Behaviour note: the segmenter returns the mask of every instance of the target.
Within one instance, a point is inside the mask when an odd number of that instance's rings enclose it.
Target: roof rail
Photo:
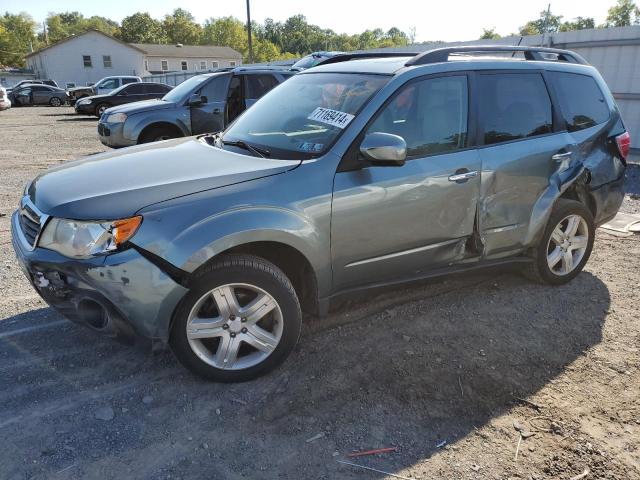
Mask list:
[[[419,54],[419,52],[377,52],[379,53],[371,52],[363,52],[359,53],[355,52],[356,53],[348,53],[336,55],[328,58],[315,65],[317,66],[343,62],[351,60],[371,58],[379,58],[402,57],[412,57]]]
[[[470,45],[458,46],[434,49],[417,55],[408,61],[405,65],[408,66],[421,65],[444,62],[448,61],[449,55],[456,54],[467,54],[491,52],[498,53],[513,52],[511,53],[523,52],[526,60],[531,61],[551,61],[543,55],[546,54],[553,54],[557,55],[557,61],[579,64],[589,64],[584,58],[575,52],[560,49],[541,47],[520,46],[498,45],[481,45],[477,46]]]

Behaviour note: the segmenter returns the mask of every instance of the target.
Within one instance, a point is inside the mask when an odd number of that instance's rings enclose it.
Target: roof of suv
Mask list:
[[[335,57],[301,73],[305,74],[323,72],[348,73],[360,73],[392,75],[411,69],[428,66],[435,71],[447,71],[477,69],[536,69],[553,67],[553,69],[586,70],[591,68],[583,58],[571,51],[544,48],[509,46],[484,46],[472,48],[462,46],[438,49],[418,54],[404,53],[383,53],[377,58],[374,53],[354,54],[345,54],[343,61]],[[512,57],[517,52],[524,53],[524,57]],[[546,58],[552,55],[558,59]],[[488,57],[486,53],[493,53]]]

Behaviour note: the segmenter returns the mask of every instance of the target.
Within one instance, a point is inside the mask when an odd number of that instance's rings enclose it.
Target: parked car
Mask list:
[[[111,108],[102,116],[98,125],[98,133],[102,144],[112,147],[121,147],[208,132],[216,132],[223,129],[264,94],[294,74],[287,70],[241,67],[214,73],[197,75],[183,82],[161,99]]]
[[[140,77],[134,76],[111,76],[103,78],[96,83],[88,86],[82,87],[68,88],[67,91],[69,98],[70,104],[74,105],[77,100],[90,96],[107,94],[123,85],[142,81]]]
[[[118,88],[107,94],[91,96],[83,98],[75,103],[75,109],[76,113],[93,115],[100,117],[106,109],[116,106],[145,100],[160,99],[170,91],[172,87],[166,84],[141,82],[137,83],[126,84]]]
[[[35,178],[12,218],[13,247],[28,277],[43,298],[70,319],[123,339],[139,335],[169,344],[182,364],[205,378],[224,381],[248,380],[275,368],[293,349],[301,330],[302,310],[326,314],[331,299],[344,292],[515,262],[537,281],[560,286],[576,277],[590,257],[596,227],[615,215],[623,199],[623,184],[630,139],[613,98],[601,76],[578,55],[565,50],[498,46],[441,48],[415,56],[336,62],[303,71],[267,94],[223,132],[134,147],[59,166]],[[506,54],[504,58],[475,58],[485,53]],[[518,52],[525,55],[521,62],[510,57]]]
[[[42,105],[48,105],[56,107],[64,105],[67,100],[67,96],[65,90],[59,88],[41,84],[26,84],[8,94],[13,106]]]
[[[49,79],[42,80],[35,79],[31,80],[23,80],[19,82],[15,85],[7,90],[10,92],[17,89],[22,86],[30,84],[42,84],[52,86],[58,88],[58,87],[57,83],[53,80]]]
[[[0,111],[5,110],[11,108],[11,102],[8,96],[7,92],[5,88],[0,86]]]
[[[314,67],[329,58],[344,54],[344,52],[336,51],[320,51],[318,52],[314,52],[302,58],[292,65],[291,70],[299,71]]]

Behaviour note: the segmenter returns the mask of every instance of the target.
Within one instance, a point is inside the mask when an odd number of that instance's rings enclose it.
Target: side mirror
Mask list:
[[[362,155],[374,165],[385,166],[400,166],[404,165],[407,155],[407,146],[405,141],[402,137],[397,135],[379,132],[373,132],[365,137],[360,146],[360,151]]]
[[[188,102],[189,107],[190,106],[199,106],[203,104],[206,104],[208,100],[206,96],[202,96],[197,94],[192,94]]]

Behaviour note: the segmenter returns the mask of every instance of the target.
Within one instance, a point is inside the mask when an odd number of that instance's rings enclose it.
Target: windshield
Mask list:
[[[166,94],[162,99],[164,101],[178,103],[184,101],[191,92],[211,78],[211,75],[197,75],[181,83]]]
[[[298,74],[266,94],[231,125],[224,134],[223,139],[227,141],[242,141],[269,151],[274,158],[310,158],[322,155],[333,143],[371,97],[389,81],[390,77],[378,75],[326,73]]]

